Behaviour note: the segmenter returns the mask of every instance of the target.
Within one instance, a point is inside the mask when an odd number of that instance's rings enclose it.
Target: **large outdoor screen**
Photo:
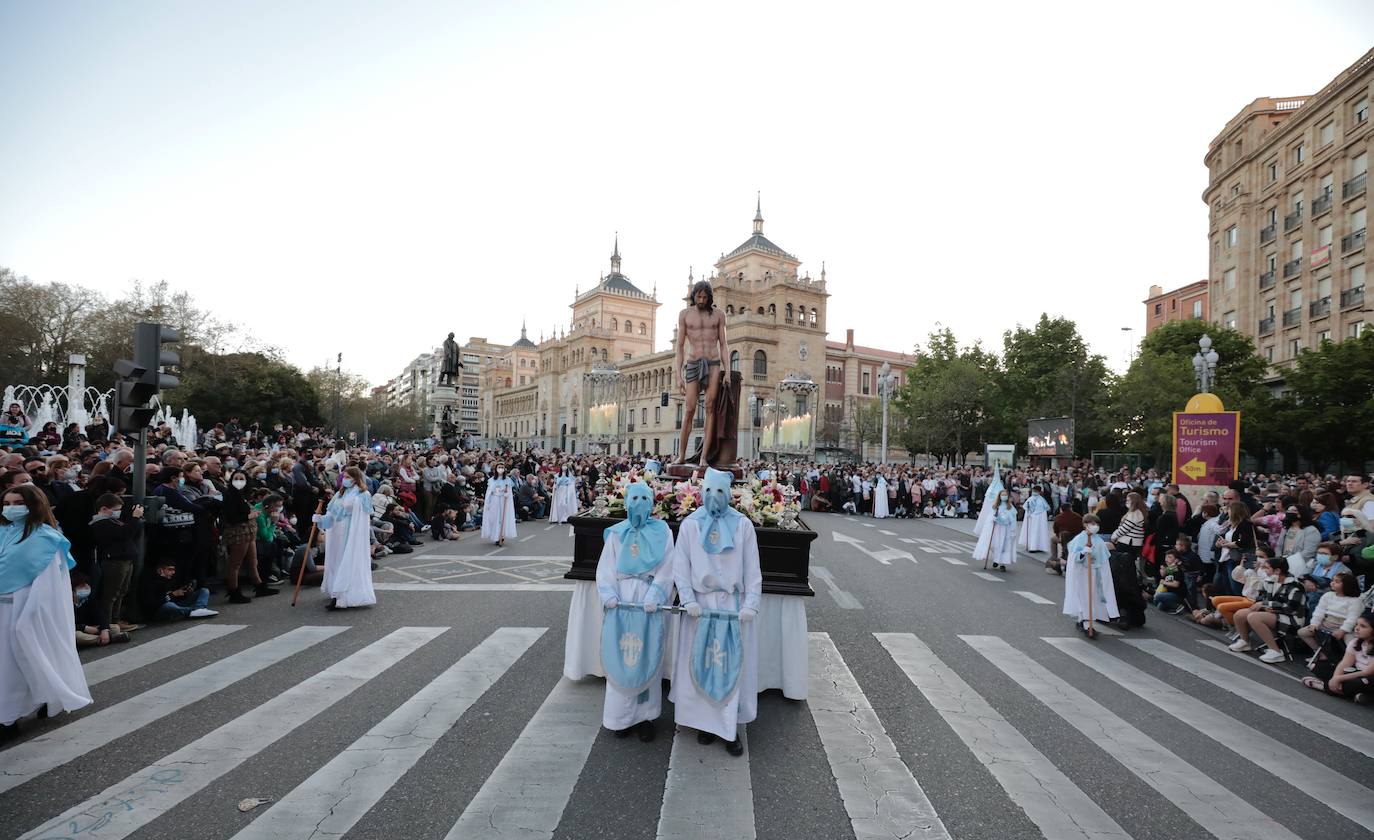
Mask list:
[[[1043,418],[1028,421],[1028,442],[1027,451],[1030,456],[1049,456],[1072,457],[1074,448],[1074,419],[1067,417],[1060,418]]]

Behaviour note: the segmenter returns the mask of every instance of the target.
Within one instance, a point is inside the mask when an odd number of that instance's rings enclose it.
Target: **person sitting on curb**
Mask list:
[[[209,589],[202,587],[196,588],[196,580],[180,584],[175,581],[177,564],[170,557],[156,560],[145,570],[139,588],[139,601],[145,616],[151,621],[170,621],[188,618],[208,618],[218,615],[217,611],[208,609]]]

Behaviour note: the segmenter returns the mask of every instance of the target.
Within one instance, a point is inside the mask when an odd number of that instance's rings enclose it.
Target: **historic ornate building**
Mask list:
[[[683,409],[672,350],[654,351],[659,302],[656,286],[647,294],[623,273],[617,237],[609,271],[590,290],[575,292],[569,328],[536,344],[524,337],[482,371],[481,434],[487,440],[584,452],[593,447],[618,452],[649,451],[669,458],[677,454]],[[826,342],[826,279],[824,266],[817,280],[801,270],[801,260],[765,237],[761,208],[756,208],[752,233],[743,243],[719,258],[710,277],[716,305],[726,314],[729,369],[742,373],[739,448],[742,455],[768,448],[762,439],[780,418],[816,413],[815,434],[821,445],[856,446],[837,430],[848,429],[845,420],[861,400],[876,398],[877,368],[886,360],[900,373],[911,359],[903,354],[855,347],[850,330],[845,344]],[[817,387],[808,404],[778,386],[786,378],[810,379]],[[607,428],[605,389],[615,387],[617,395],[613,431]],[[682,302],[676,301],[667,316],[675,320],[695,279],[689,271]],[[701,430],[701,411],[694,426]]]

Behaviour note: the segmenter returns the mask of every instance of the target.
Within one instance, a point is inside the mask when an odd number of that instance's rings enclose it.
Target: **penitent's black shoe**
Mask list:
[[[697,740],[699,744],[706,745],[713,743],[716,737],[711,733],[702,731],[698,731],[697,736]]]
[[[744,746],[741,740],[737,737],[736,739],[725,743],[725,750],[732,756],[738,757],[744,754]]]
[[[653,721],[647,720],[637,724],[638,737],[641,742],[652,742],[656,736],[656,728]]]
[[[618,739],[623,739],[628,737],[636,728],[635,726],[631,726],[622,729],[613,731],[614,737]]]

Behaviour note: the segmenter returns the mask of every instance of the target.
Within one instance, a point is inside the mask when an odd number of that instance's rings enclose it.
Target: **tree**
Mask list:
[[[1302,351],[1285,381],[1292,389],[1289,398],[1275,406],[1277,424],[1287,431],[1276,447],[1289,452],[1304,454],[1323,465],[1346,466],[1360,472],[1374,445],[1374,431],[1364,420],[1374,408],[1374,332],[1367,332],[1358,337],[1337,343],[1325,342],[1317,349]]]
[[[853,451],[861,457],[865,444],[879,444],[881,437],[882,414],[879,398],[863,398],[850,396],[849,424]]]
[[[318,390],[296,367],[262,353],[237,353],[218,355],[191,346],[182,351],[182,385],[169,398],[181,402],[196,416],[221,422],[237,415],[243,423],[260,422],[267,428],[277,423],[296,425],[318,425],[321,421]]]
[[[991,398],[994,394],[998,365],[997,359],[976,344],[961,350],[952,331],[946,328],[930,334],[926,348],[915,348],[915,359],[895,397],[896,408],[903,413],[902,442],[912,453],[922,451],[954,463],[963,460],[970,449],[981,445],[992,425]]]
[[[1196,389],[1193,384],[1191,363],[1179,355],[1142,351],[1132,363],[1126,374],[1118,381],[1111,395],[1107,417],[1122,438],[1128,450],[1151,456],[1156,464],[1168,464],[1172,446],[1172,412],[1181,411]]]
[[[1032,330],[1021,327],[1005,332],[1003,338],[1002,374],[997,380],[999,391],[993,413],[997,419],[998,431],[1006,440],[1024,441],[1028,420],[1033,418],[1067,416],[1074,419],[1076,455],[1114,447],[1118,437],[1107,418],[1107,400],[1113,379],[1102,356],[1090,352],[1075,323],[1067,319],[1042,314]]]

